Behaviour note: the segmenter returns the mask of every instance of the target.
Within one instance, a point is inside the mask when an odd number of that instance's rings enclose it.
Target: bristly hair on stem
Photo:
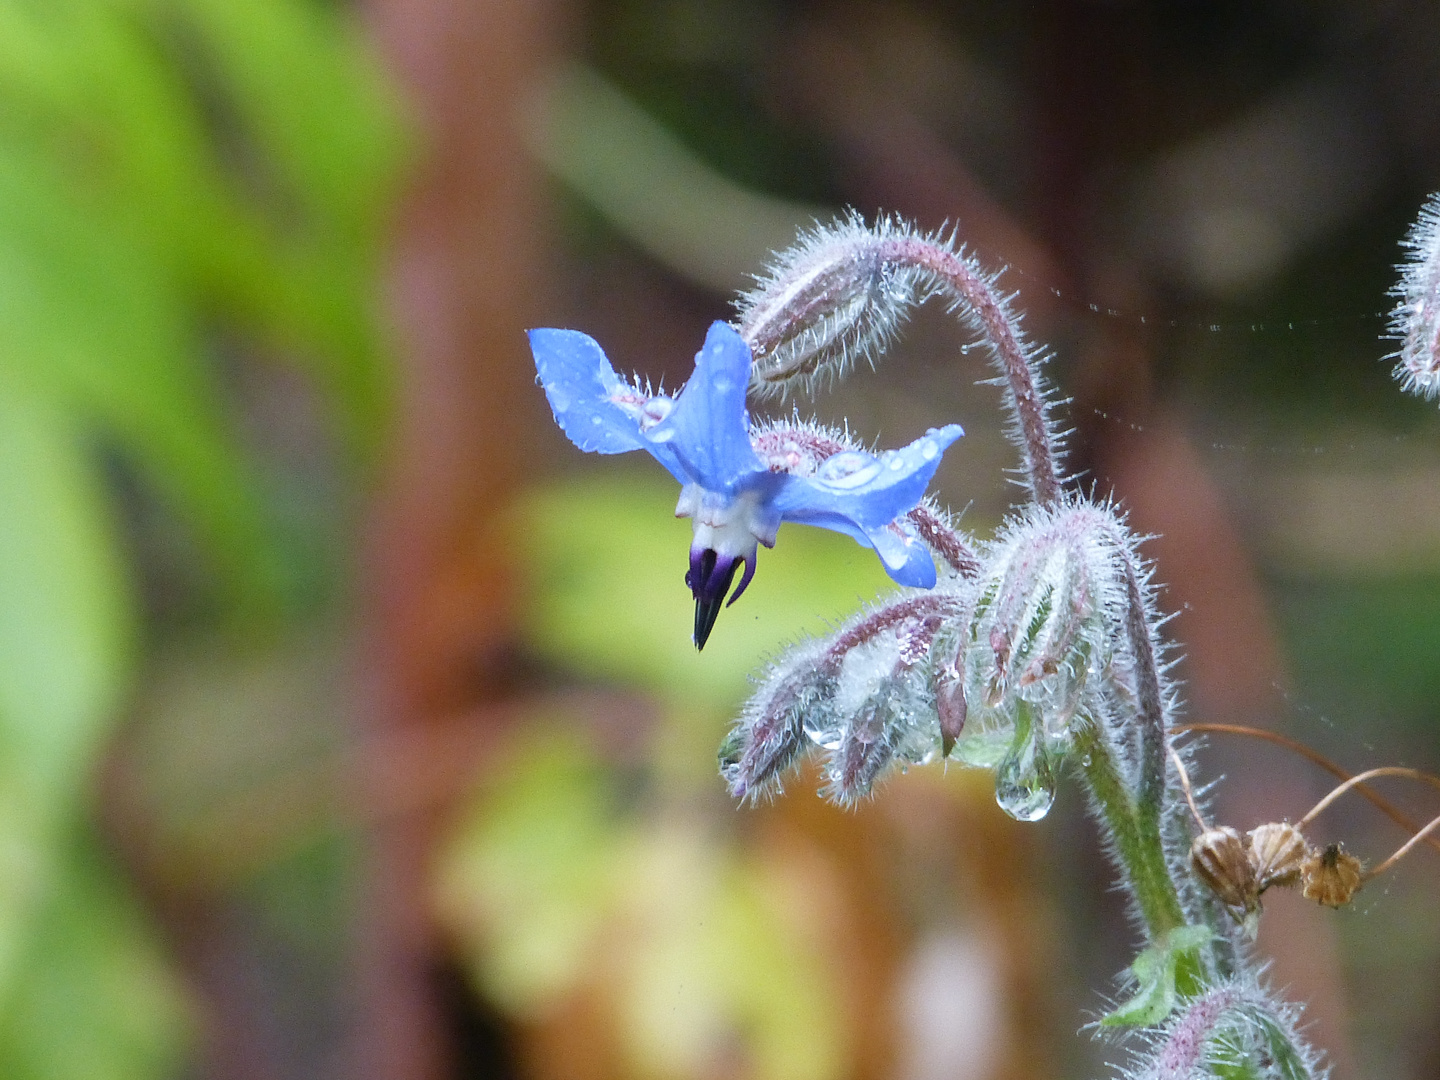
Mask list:
[[[882,215],[872,227],[853,211],[833,224],[816,226],[776,259],[754,288],[738,298],[736,327],[753,352],[752,389],[759,394],[785,395],[797,386],[812,390],[820,383],[842,377],[861,359],[874,366],[914,307],[937,295],[947,297],[953,310],[987,347],[1001,376],[1013,422],[1009,433],[1021,451],[1033,498],[1046,506],[1061,496],[1060,439],[1050,416],[1051,401],[1038,371],[1047,355],[1025,339],[1010,296],[997,289],[997,275],[987,272],[956,243],[955,233],[923,232],[898,219]]]

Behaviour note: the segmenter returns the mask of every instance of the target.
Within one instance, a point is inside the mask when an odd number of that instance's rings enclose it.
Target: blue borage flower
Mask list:
[[[745,403],[752,358],[744,339],[725,322],[712,324],[690,380],[675,398],[636,387],[618,376],[597,342],[582,332],[541,328],[528,333],[540,377],[558,424],[581,450],[609,454],[644,449],[660,462],[683,487],[675,515],[693,519],[694,536],[686,580],[695,598],[694,642],[703,649],[741,562],[746,570],[728,602],[738,599],[754,575],[758,544],[772,547],[783,520],[813,525],[844,533],[877,552],[888,574],[902,585],[929,588],[937,582],[933,558],[903,518],[919,503],[945,449],[964,432],[957,424],[934,429],[904,448],[875,455],[813,428],[793,428],[795,438],[785,438],[785,425],[771,425],[752,435]]]

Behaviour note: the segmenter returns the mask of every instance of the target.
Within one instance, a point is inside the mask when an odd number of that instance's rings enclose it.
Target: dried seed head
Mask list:
[[[1321,851],[1311,853],[1300,868],[1304,896],[1325,906],[1340,907],[1349,903],[1362,884],[1362,864],[1359,859],[1345,851],[1342,845],[1334,842]]]
[[[1237,830],[1226,826],[1209,829],[1198,835],[1192,843],[1191,854],[1192,867],[1197,875],[1226,906],[1250,912],[1258,910],[1258,883],[1245,846]]]
[[[1299,830],[1289,823],[1266,823],[1248,832],[1249,860],[1257,882],[1257,891],[1261,893],[1273,886],[1292,886],[1299,880],[1302,864],[1311,853],[1308,844]]]

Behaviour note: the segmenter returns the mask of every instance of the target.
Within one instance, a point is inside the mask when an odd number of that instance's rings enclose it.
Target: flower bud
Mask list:
[[[732,795],[740,800],[778,792],[783,775],[812,744],[806,739],[807,725],[833,713],[834,678],[813,664],[819,649],[814,643],[795,649],[750,700],[719,750],[719,770]]]
[[[739,298],[737,328],[755,356],[752,376],[756,389],[780,391],[797,380],[812,381],[823,374],[842,375],[859,358],[872,362],[882,354],[912,306],[924,300],[921,269],[896,262],[886,255],[886,246],[896,235],[909,235],[907,227],[883,219],[871,230],[857,213],[832,224],[818,227],[802,236],[792,248],[780,254],[756,287]]]
[[[1400,267],[1401,279],[1393,293],[1400,300],[1391,317],[1391,332],[1401,340],[1395,373],[1405,390],[1428,399],[1440,394],[1440,195],[1431,195],[1404,243],[1409,254]]]
[[[826,772],[828,782],[825,794],[839,803],[849,803],[869,795],[875,782],[893,763],[918,764],[932,759],[939,748],[934,699],[930,695],[923,654],[918,655],[917,637],[928,647],[932,631],[924,624],[918,627],[890,630],[851,650],[844,658],[836,690],[836,715],[842,719],[838,728],[821,734],[806,726],[811,737],[832,751]]]
[[[1110,534],[1123,531],[1110,515],[1096,508],[1065,507],[1051,511],[1033,507],[1007,527],[988,558],[966,654],[966,692],[975,739],[1007,740],[1017,702],[1027,702],[1034,710],[1051,754],[1065,750],[1075,716],[1087,710],[1087,693],[1092,673],[1108,666],[1118,634],[1113,633],[1122,587]],[[973,756],[969,747],[962,747],[962,754]]]

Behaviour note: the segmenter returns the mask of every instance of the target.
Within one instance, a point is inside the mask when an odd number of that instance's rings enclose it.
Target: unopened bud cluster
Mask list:
[[[1098,717],[1097,696],[1112,669],[1124,594],[1113,538],[1125,535],[1123,526],[1105,510],[1090,505],[1064,504],[1055,509],[1034,508],[1011,522],[988,549],[970,625],[966,629],[964,676],[969,710],[967,735],[957,743],[956,757],[973,764],[997,767],[997,789],[1002,805],[1022,819],[1043,816],[1053,797],[1053,763],[1070,748],[1076,722]]]
[[[752,800],[774,793],[804,757],[819,756],[822,793],[845,805],[864,798],[887,771],[940,758],[995,770],[997,802],[1016,819],[1035,820],[1048,812],[1062,760],[1073,756],[1149,944],[1131,971],[1142,989],[1117,1022],[1151,1029],[1133,1077],[1238,1076],[1311,1080],[1322,1072],[1294,1028],[1296,1014],[1265,987],[1236,936],[1236,923],[1252,927],[1268,888],[1296,885],[1321,904],[1341,906],[1388,862],[1368,872],[1338,844],[1316,849],[1302,834],[1308,824],[1267,823],[1245,834],[1205,823],[1180,754],[1171,745],[1176,707],[1153,592],[1134,538],[1110,506],[1067,490],[1040,352],[1025,340],[1010,296],[954,240],[884,218],[869,228],[854,214],[802,236],[739,301],[734,329],[753,352],[751,391],[763,395],[814,387],[882,354],[914,305],[940,295],[992,356],[1031,498],[989,542],[975,543],[928,500],[864,533],[883,559],[911,559],[940,571],[933,589],[903,588],[847,621],[827,637],[802,642],[770,662],[720,751],[721,774],[735,797]],[[1412,232],[1392,328],[1401,341],[1396,372],[1410,391],[1440,397],[1440,200],[1436,197]],[[847,437],[795,421],[755,428],[752,442],[772,470],[810,476],[865,452]],[[1201,831],[1191,845],[1177,782]],[[1197,879],[1221,901],[1208,903]]]
[[[948,691],[938,683],[932,659],[932,642],[941,625],[958,617],[965,600],[952,579],[929,592],[909,591],[852,619],[829,638],[798,646],[772,664],[720,751],[721,772],[735,797],[754,798],[778,791],[785,771],[806,752],[824,752],[825,793],[837,802],[848,803],[869,794],[876,780],[890,767],[924,763],[943,752],[936,701]]]
[[[996,770],[997,801],[1013,816],[1030,821],[1043,816],[1052,805],[1059,761],[1070,748],[1077,723],[1102,723],[1101,701],[1120,666],[1114,662],[1124,603],[1125,529],[1111,511],[1089,504],[1065,504],[1052,509],[1033,507],[1019,515],[979,555],[974,574],[950,573],[931,591],[906,590],[855,617],[824,640],[806,642],[772,663],[721,751],[721,769],[734,795],[751,798],[777,789],[785,771],[810,749],[825,752],[825,794],[844,804],[866,795],[887,768],[945,757]]]

